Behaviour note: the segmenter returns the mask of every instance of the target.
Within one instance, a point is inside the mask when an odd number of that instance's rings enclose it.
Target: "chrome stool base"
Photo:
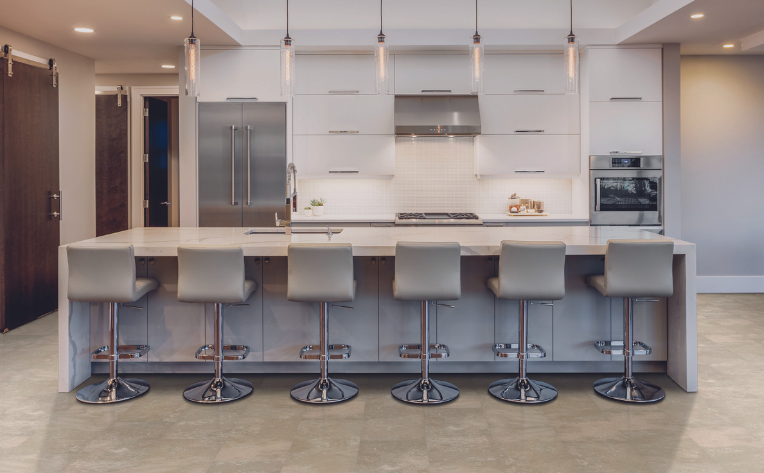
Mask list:
[[[660,387],[651,383],[633,378],[621,377],[616,378],[604,378],[597,381],[593,384],[594,391],[603,396],[617,401],[639,403],[645,403],[654,402],[662,400],[665,396],[664,390]]]
[[[433,404],[439,404],[452,401],[459,396],[459,389],[454,385],[450,383],[438,380],[420,378],[416,380],[409,380],[398,383],[391,390],[392,395],[397,399],[403,402],[426,405]]]
[[[328,378],[324,380],[320,378],[302,382],[294,386],[290,393],[292,398],[297,401],[314,404],[321,404],[336,403],[346,401],[354,397],[358,394],[359,389],[357,385],[349,381],[340,379]]]
[[[77,400],[84,403],[93,404],[106,404],[119,402],[129,400],[142,395],[149,391],[150,387],[149,382],[139,379],[116,377],[105,381],[87,386],[76,393]]]
[[[488,389],[489,393],[498,399],[509,402],[525,404],[535,404],[548,402],[556,398],[558,393],[554,387],[546,383],[526,378],[522,379],[518,378],[498,380],[490,385]]]
[[[227,402],[235,401],[247,396],[253,392],[253,385],[249,382],[242,379],[221,377],[195,383],[185,389],[183,395],[186,400],[193,402],[207,404],[217,404]]]

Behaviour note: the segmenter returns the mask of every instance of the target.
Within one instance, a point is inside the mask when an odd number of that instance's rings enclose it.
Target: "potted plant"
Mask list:
[[[312,208],[312,212],[313,216],[319,216],[323,215],[324,211],[324,204],[326,203],[325,199],[321,198],[317,199],[312,199],[310,203]]]
[[[312,208],[308,206],[304,208],[304,216],[308,216],[308,217],[312,215]]]

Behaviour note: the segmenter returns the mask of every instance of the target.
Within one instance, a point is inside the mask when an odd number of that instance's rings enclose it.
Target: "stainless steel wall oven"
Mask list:
[[[608,156],[590,156],[590,225],[599,225],[656,226],[662,224],[663,201],[662,156]]]

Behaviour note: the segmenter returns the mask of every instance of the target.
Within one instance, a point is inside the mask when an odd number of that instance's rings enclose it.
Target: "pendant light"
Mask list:
[[[292,96],[294,93],[295,67],[295,60],[293,40],[289,35],[288,24],[289,26],[289,0],[286,0],[286,36],[281,40],[280,45],[281,84],[281,94],[285,97]]]
[[[190,37],[186,38],[184,42],[185,50],[185,95],[190,96],[198,97],[200,94],[200,40],[194,36],[193,25],[194,27],[194,8],[192,0],[191,5],[192,5],[191,20],[192,24]]]
[[[574,35],[572,27],[573,25],[573,17],[572,0],[570,0],[570,32],[566,39],[565,59],[566,63],[566,95],[577,95],[579,92],[579,48],[578,38]]]
[[[386,38],[382,30],[382,0],[380,0],[380,32],[377,38],[377,46],[375,50],[376,85],[376,94],[388,94],[389,88],[389,77],[388,60],[389,52],[385,42]]]
[[[470,46],[471,60],[471,94],[483,94],[483,67],[484,47],[481,41],[481,37],[478,33],[478,9],[477,0],[475,0],[475,24],[476,28],[475,33],[472,37],[472,42]]]

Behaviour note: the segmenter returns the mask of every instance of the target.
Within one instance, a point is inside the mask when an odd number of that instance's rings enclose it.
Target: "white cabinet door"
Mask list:
[[[546,135],[569,134],[580,134],[579,95],[484,95],[480,97],[481,131],[482,135],[515,134],[542,134]]]
[[[215,102],[224,101],[230,98],[256,98],[260,101],[286,101],[281,97],[279,72],[280,68],[280,53],[276,50],[252,50],[238,49],[236,50],[203,50],[201,57],[201,92],[198,100]]]
[[[395,137],[391,135],[293,135],[293,161],[301,178],[347,178],[390,177],[394,176],[395,158]]]
[[[526,94],[530,93],[565,94],[565,68],[564,54],[490,54],[485,56],[484,69],[484,94]]]
[[[648,101],[662,101],[662,49],[598,49],[594,48],[587,51],[589,67],[590,101],[608,101],[620,99]]]
[[[374,56],[354,54],[350,55],[329,55],[323,54],[317,55],[303,54],[296,58],[297,75],[296,85],[296,95],[327,94],[352,95],[359,94],[376,94],[375,71]],[[389,63],[393,64],[392,57]],[[391,89],[388,93],[394,93]]]
[[[470,55],[404,55],[396,54],[395,59],[395,94],[421,94],[425,93],[446,94],[469,94],[471,86],[470,77]]]
[[[571,176],[580,174],[580,135],[551,135],[547,136],[539,135],[530,136],[520,135],[481,135],[478,140],[478,176],[483,177],[545,177],[549,175]]]
[[[634,103],[624,102],[598,102],[590,104],[590,155],[606,155],[616,152],[634,152],[646,155],[662,155],[663,146],[662,131],[662,102],[638,102]]]
[[[355,134],[394,134],[394,95],[369,95],[359,96],[337,95],[305,95],[293,97],[293,134],[326,134],[330,133]]]

